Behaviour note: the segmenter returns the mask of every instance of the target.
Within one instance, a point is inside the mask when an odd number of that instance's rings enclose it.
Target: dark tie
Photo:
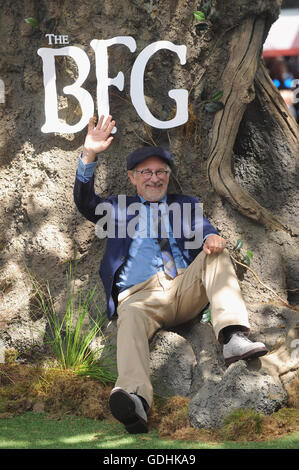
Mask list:
[[[157,234],[157,238],[161,251],[162,258],[164,266],[164,270],[167,275],[172,278],[175,278],[178,274],[175,263],[172,253],[171,247],[169,242],[169,238],[163,236],[166,232],[165,226],[163,223],[161,212],[158,208],[158,203],[148,203],[150,206],[156,233]]]

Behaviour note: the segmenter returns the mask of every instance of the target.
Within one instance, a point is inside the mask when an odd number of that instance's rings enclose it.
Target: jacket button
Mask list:
[[[124,255],[123,257],[122,255],[120,258],[121,261],[124,261],[125,259]]]

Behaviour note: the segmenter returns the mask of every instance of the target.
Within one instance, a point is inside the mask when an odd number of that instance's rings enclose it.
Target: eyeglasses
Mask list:
[[[145,170],[134,170],[138,173],[140,173],[144,180],[145,179],[150,179],[154,173],[157,177],[162,178],[166,177],[170,172],[169,170],[160,169],[156,171],[154,171],[147,169],[143,169]]]

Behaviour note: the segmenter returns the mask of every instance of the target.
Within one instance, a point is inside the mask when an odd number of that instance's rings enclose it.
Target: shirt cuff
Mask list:
[[[96,158],[94,162],[85,164],[82,160],[82,153],[81,153],[78,159],[77,178],[84,183],[87,182],[93,177],[95,169],[97,165],[98,156],[96,156]]]
[[[207,237],[211,235],[215,235],[215,233],[210,233],[206,235],[203,239],[203,245]]]

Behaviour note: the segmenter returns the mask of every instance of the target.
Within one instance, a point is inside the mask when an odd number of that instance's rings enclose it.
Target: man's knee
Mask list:
[[[156,321],[152,319],[141,309],[135,307],[131,307],[122,309],[118,314],[119,315],[117,323],[118,331],[121,329],[127,332],[127,334],[134,335],[140,335],[145,334],[150,339],[153,335],[160,327]]]
[[[119,328],[124,325],[133,326],[137,324],[144,322],[144,318],[141,311],[140,310],[133,307],[130,308],[124,308],[119,311],[118,312],[118,317],[117,324],[118,328]]]

